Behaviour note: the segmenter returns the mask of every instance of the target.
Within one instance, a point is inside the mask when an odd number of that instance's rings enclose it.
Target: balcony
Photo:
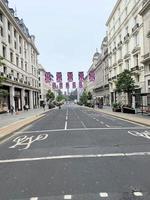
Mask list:
[[[138,30],[139,26],[139,23],[136,23],[134,27],[132,29],[132,33],[134,33]]]
[[[146,63],[146,62],[150,61],[150,53],[148,53],[144,55],[143,58],[142,63]]]
[[[119,59],[118,61],[118,65],[119,64],[123,62],[123,59]]]
[[[149,4],[149,0],[143,0],[142,4],[143,2],[143,6],[145,6],[148,2]]]
[[[132,54],[135,54],[140,51],[141,48],[138,46],[137,46],[132,50]]]
[[[129,35],[130,36],[128,32],[124,38],[124,40],[126,43],[129,39]]]
[[[112,80],[112,78],[109,78],[108,81],[111,82]]]
[[[139,70],[139,66],[138,65],[136,66],[132,68],[131,67],[131,72]]]
[[[124,59],[128,59],[131,55],[128,53],[124,56]]]
[[[113,80],[117,79],[117,76],[113,76],[112,79]]]

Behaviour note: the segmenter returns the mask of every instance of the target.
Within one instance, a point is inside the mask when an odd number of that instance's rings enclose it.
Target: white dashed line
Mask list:
[[[110,126],[106,124],[104,125],[109,128]]]
[[[67,121],[65,121],[65,128],[63,129],[67,130]]]
[[[102,121],[99,123],[104,124],[104,122]]]
[[[136,196],[142,196],[144,195],[140,192],[134,192],[133,194]]]
[[[38,200],[38,197],[31,197],[30,200]]]
[[[82,124],[84,128],[87,128],[83,121],[81,121],[81,125]]]
[[[96,121],[99,121],[97,118]]]
[[[100,197],[106,198],[107,196],[108,198],[108,193],[99,193]]]
[[[67,200],[68,200],[72,199],[72,195],[64,195],[64,199]]]

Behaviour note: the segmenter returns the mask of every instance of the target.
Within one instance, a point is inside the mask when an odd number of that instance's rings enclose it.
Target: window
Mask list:
[[[134,25],[138,24],[137,23],[137,16],[135,16],[134,19]]]
[[[119,65],[119,73],[122,73],[122,65]]]
[[[129,44],[128,41],[125,45],[126,49],[126,54],[128,54],[129,50]]]
[[[21,55],[22,51],[22,48],[20,46],[19,48],[19,52]]]
[[[148,86],[150,86],[150,80],[148,80]]]
[[[2,49],[3,53],[3,57],[6,58],[6,47],[4,45]]]
[[[19,73],[17,73],[17,79],[19,79]]]
[[[3,38],[3,27],[0,27],[0,34]]]
[[[8,22],[8,28],[9,32],[10,30],[11,25],[9,21]]]
[[[16,57],[16,65],[18,68],[19,64],[19,59],[17,55]]]
[[[130,65],[129,67],[130,63],[129,60],[127,60],[125,61],[126,67],[126,69],[130,70],[129,69]]]
[[[150,71],[150,63],[149,65],[149,73]]]
[[[120,48],[119,51],[119,59],[122,59],[122,48]]]
[[[19,36],[19,42],[21,45],[22,40],[21,36]]]
[[[17,44],[15,40],[14,43],[14,48],[17,49]]]
[[[1,11],[0,12],[0,21],[3,22],[3,15]]]
[[[13,52],[10,52],[10,60],[12,64],[13,62]]]
[[[137,53],[134,57],[134,66],[138,66],[139,62],[138,61],[138,55]]]
[[[16,30],[14,28],[14,36],[16,39]]]
[[[137,75],[137,82],[141,81],[140,80],[140,75]]]
[[[27,63],[25,63],[25,70],[27,73]]]
[[[23,70],[23,60],[21,60],[21,67]]]
[[[128,33],[128,25],[125,30],[126,32],[127,35]]]
[[[14,75],[14,70],[11,70],[11,75]]]
[[[135,47],[139,45],[139,35],[137,33],[134,37],[134,41]]]
[[[8,39],[9,45],[11,43],[11,39],[10,35],[8,35]]]
[[[4,74],[7,74],[7,67],[5,65],[3,68]]]

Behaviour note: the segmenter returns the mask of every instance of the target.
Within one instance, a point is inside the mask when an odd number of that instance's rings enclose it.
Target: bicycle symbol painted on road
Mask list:
[[[37,136],[29,136],[31,137],[24,135],[25,136],[20,136],[14,139],[13,142],[17,143],[16,144],[12,146],[8,147],[11,148],[15,148],[19,146],[25,146],[25,147],[18,150],[22,150],[29,149],[32,143],[36,141],[40,141],[44,140],[48,138],[48,134],[41,134]]]
[[[139,137],[143,137],[147,139],[150,139],[150,132],[146,130],[144,132],[140,132],[136,131],[132,130],[134,131],[128,131],[128,133],[134,136]]]

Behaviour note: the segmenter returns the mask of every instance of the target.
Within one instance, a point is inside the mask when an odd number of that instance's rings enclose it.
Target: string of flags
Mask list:
[[[69,89],[70,87],[70,83],[72,83],[72,88],[75,89],[77,88],[77,85],[75,81],[74,83],[74,79],[73,72],[67,72],[67,82],[63,86],[62,72],[56,72],[56,83],[53,78],[54,78],[52,74],[49,72],[45,72],[45,82],[48,83],[52,82],[52,88],[55,89],[63,89],[64,86],[65,86],[66,89]],[[84,74],[84,72],[82,71],[80,72],[78,72],[78,82],[79,80],[78,86],[79,88],[83,88]],[[95,81],[95,73],[94,71],[90,71],[88,75],[88,76],[90,82]],[[57,82],[58,84],[58,85],[56,84]]]

